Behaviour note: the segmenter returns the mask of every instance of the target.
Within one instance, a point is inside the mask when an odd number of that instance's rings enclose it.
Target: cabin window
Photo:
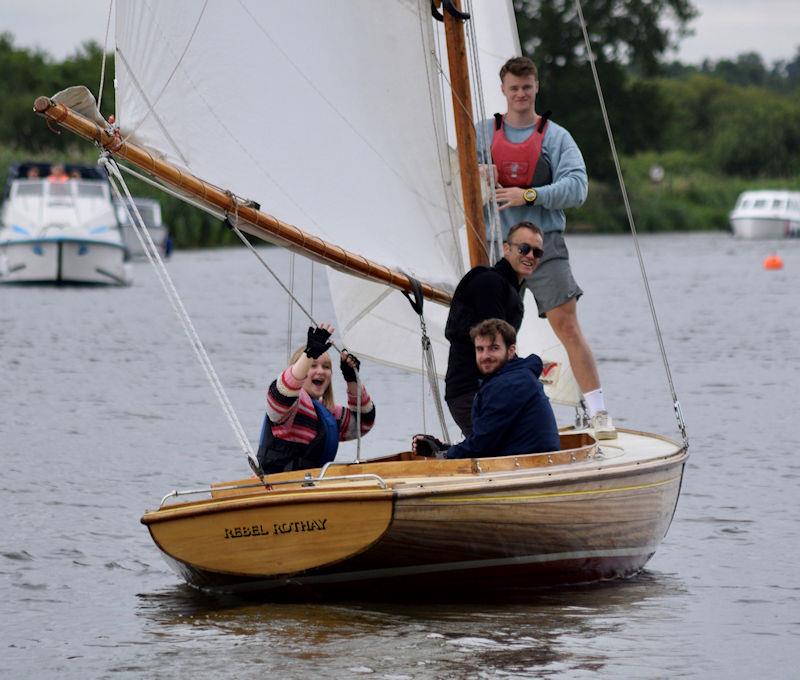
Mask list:
[[[16,196],[41,196],[43,193],[43,182],[36,180],[30,181],[20,182],[16,184]]]
[[[80,182],[78,185],[78,195],[82,197],[93,198],[102,198],[105,196],[103,184],[98,183]]]
[[[775,199],[772,203],[772,209],[776,209],[774,210],[780,209],[784,207],[783,201],[779,199]]]
[[[767,201],[764,199],[759,199],[754,202],[753,207],[756,208],[763,208],[767,207]]]
[[[48,183],[48,192],[51,197],[71,197],[71,188],[70,184],[66,183]]]

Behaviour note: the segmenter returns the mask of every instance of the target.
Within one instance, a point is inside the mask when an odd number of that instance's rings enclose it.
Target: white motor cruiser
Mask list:
[[[110,284],[123,285],[130,283],[129,259],[110,194],[110,187],[104,173],[99,168],[79,166],[49,166],[45,164],[22,164],[11,169],[0,221],[0,281]]]
[[[145,226],[151,238],[163,257],[169,257],[172,250],[172,243],[168,228],[163,222],[160,203],[156,199],[135,197],[133,200]],[[126,208],[120,203],[115,201],[117,216],[121,227],[124,243],[133,259],[146,258],[146,253],[129,218]]]
[[[738,198],[734,209],[730,215],[730,224],[734,236],[747,239],[776,239],[800,235],[800,192],[780,190],[744,191]]]

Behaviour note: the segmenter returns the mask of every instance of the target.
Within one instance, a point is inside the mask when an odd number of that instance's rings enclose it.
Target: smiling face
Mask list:
[[[518,115],[528,115],[533,113],[535,109],[535,105],[536,95],[538,91],[538,83],[535,75],[517,76],[511,73],[506,73],[501,84],[501,90],[507,101],[507,109],[508,113]]]
[[[517,275],[520,282],[532,274],[540,262],[540,258],[535,257],[535,253],[543,249],[543,240],[540,234],[527,228],[522,227],[515,230],[509,237],[509,241],[503,244],[504,257]],[[525,244],[530,247],[528,254],[522,254],[519,247]]]
[[[474,343],[476,355],[476,363],[481,374],[485,376],[492,374],[504,366],[515,354],[515,345],[507,347],[502,336],[499,333],[493,336],[487,336],[477,335],[474,339]]]
[[[332,366],[329,354],[325,353],[313,361],[303,384],[305,391],[314,399],[321,399],[331,382],[332,370]]]

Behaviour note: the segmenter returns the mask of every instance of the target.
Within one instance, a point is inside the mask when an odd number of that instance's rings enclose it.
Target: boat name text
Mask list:
[[[281,534],[305,532],[318,531],[322,531],[326,530],[327,517],[322,519],[277,523],[273,524],[273,533],[277,535]]]
[[[327,530],[327,518],[319,519],[274,523],[272,533],[276,535]],[[260,524],[255,525],[226,528],[224,530],[224,539],[230,539],[270,535],[270,531]]]
[[[224,528],[225,534],[225,539],[268,535],[269,531],[262,526],[264,525],[253,525],[249,526],[228,528]]]

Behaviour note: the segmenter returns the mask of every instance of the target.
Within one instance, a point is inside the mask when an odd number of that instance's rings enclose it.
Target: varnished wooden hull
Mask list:
[[[295,473],[273,476],[274,489],[218,489],[210,500],[170,505],[142,517],[169,564],[193,586],[216,591],[259,589],[370,590],[392,594],[407,587],[416,591],[426,586],[441,589],[526,587],[591,581],[628,576],[640,570],[655,551],[668,528],[678,499],[686,450],[659,436],[623,431],[618,441],[598,447],[587,435],[562,435],[568,449],[551,454],[459,461],[427,461],[404,454],[401,460],[332,467],[326,476],[357,473],[378,475],[385,483],[386,489],[368,477],[303,487],[298,483],[276,484],[302,476]]]

